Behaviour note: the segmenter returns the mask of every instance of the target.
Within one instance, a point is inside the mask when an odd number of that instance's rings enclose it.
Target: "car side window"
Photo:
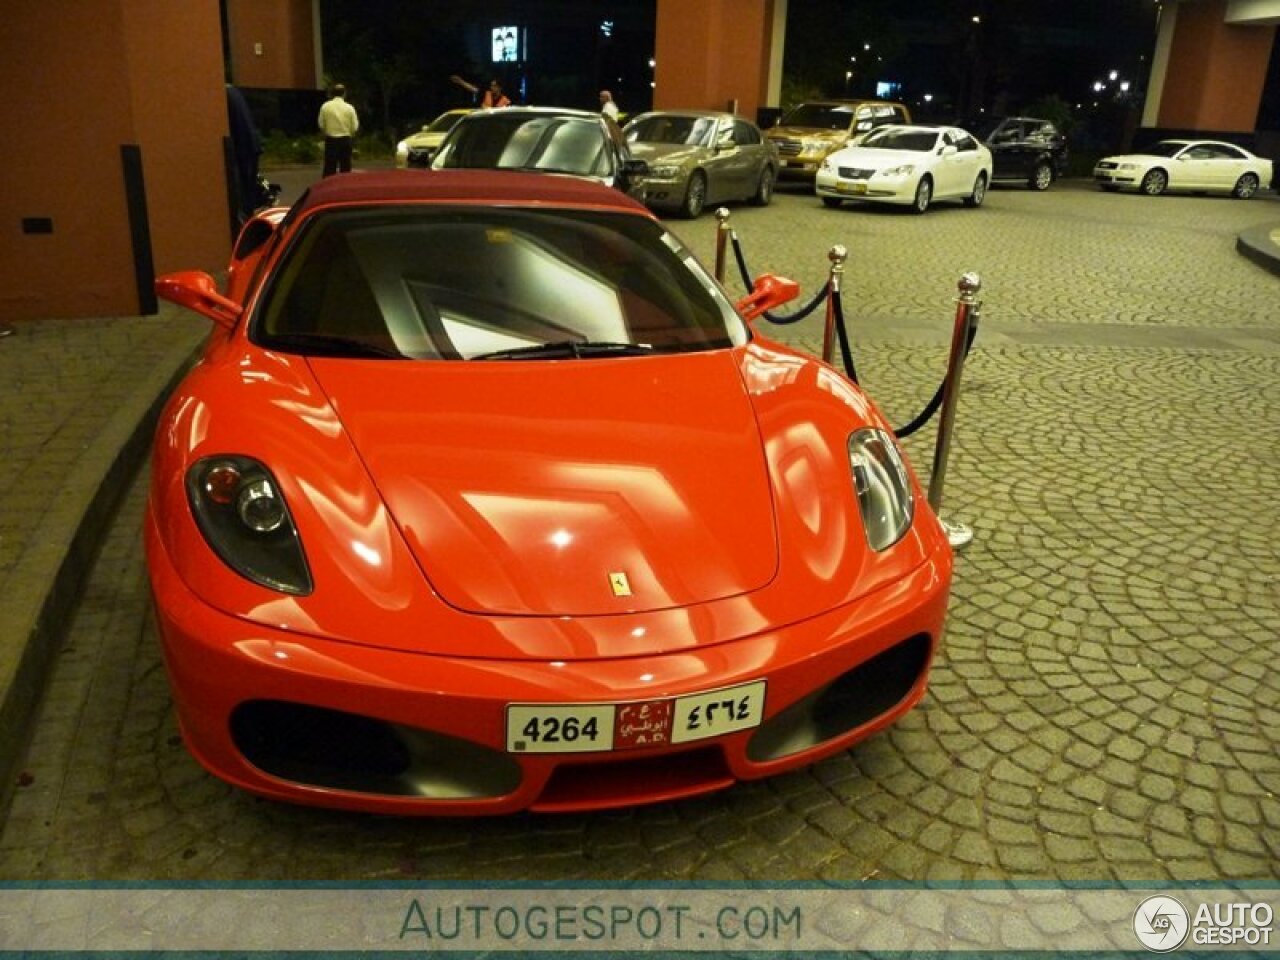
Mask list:
[[[745,121],[735,119],[733,123],[733,138],[736,143],[741,146],[745,146],[757,144],[761,141],[757,130]]]
[[[968,151],[973,151],[977,149],[977,144],[973,137],[967,134],[955,136],[953,141],[959,151],[963,152]]]

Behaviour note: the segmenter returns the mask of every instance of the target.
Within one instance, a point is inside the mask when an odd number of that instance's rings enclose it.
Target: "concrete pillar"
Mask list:
[[[1171,129],[1235,132],[1254,132],[1276,31],[1274,22],[1227,23],[1228,0],[1198,0],[1176,4],[1176,10],[1165,10],[1166,17],[1173,13],[1167,58],[1161,64],[1159,43],[1153,64],[1152,91],[1156,90],[1155,68],[1163,69],[1155,126]]]
[[[739,114],[754,119],[761,106],[776,104],[780,94],[781,72],[781,41],[785,28],[785,0],[657,0],[654,109],[735,109]]]
[[[11,93],[7,106],[5,171],[0,203],[0,316],[6,320],[54,317],[127,315],[150,312],[152,273],[185,268],[222,269],[229,253],[227,183],[222,142],[228,131],[218,0],[44,0],[6,8],[0,63],[0,85]]]
[[[318,62],[318,0],[226,0],[226,7],[232,83],[243,88],[315,89],[320,86],[320,70]]]

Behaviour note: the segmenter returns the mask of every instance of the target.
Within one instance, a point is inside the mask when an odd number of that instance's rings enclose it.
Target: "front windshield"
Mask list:
[[[804,103],[795,107],[785,115],[782,121],[783,125],[810,127],[835,130],[848,130],[852,119],[854,110],[853,106]]]
[[[924,152],[933,151],[938,139],[938,132],[927,130],[882,127],[867,136],[860,145],[868,148]]]
[[[1176,141],[1162,141],[1155,144],[1142,148],[1136,152],[1142,155],[1146,155],[1164,157],[1173,157],[1187,146],[1186,142]]]
[[[694,145],[709,146],[716,126],[715,118],[672,115],[652,114],[637,118],[625,128],[627,141],[681,145]]]
[[[602,177],[613,173],[606,145],[607,135],[596,118],[523,114],[510,111],[471,115],[452,131],[433,163],[435,169],[467,168],[532,170]]]
[[[717,285],[677,240],[654,221],[636,215],[588,211],[418,205],[398,208],[374,207],[317,214],[290,248],[273,283],[261,299],[250,328],[251,339],[263,346],[289,353],[459,361],[553,344],[635,346],[654,353],[718,349],[746,343],[750,334]]]

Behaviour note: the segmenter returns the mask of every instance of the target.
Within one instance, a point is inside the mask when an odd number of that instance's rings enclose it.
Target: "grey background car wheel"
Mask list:
[[[1042,162],[1037,164],[1033,170],[1029,183],[1030,188],[1034,190],[1041,191],[1046,190],[1051,184],[1053,180],[1053,169],[1048,163]]]
[[[1233,189],[1232,194],[1235,198],[1247,199],[1252,197],[1257,191],[1260,185],[1259,179],[1254,173],[1244,173],[1237,181]]]
[[[1143,193],[1150,196],[1157,196],[1164,192],[1168,184],[1168,177],[1165,171],[1159,168],[1154,168],[1146,173],[1141,182],[1140,188]]]
[[[932,195],[932,181],[930,177],[926,175],[918,183],[912,207],[913,211],[918,214],[922,214],[927,211],[931,201]]]
[[[761,172],[756,191],[751,198],[751,203],[758,206],[764,206],[769,204],[772,198],[774,185],[774,174],[771,168],[766,165]]]
[[[705,174],[700,170],[696,170],[691,176],[686,191],[681,210],[682,215],[687,218],[692,219],[699,216],[705,204],[707,183]]]

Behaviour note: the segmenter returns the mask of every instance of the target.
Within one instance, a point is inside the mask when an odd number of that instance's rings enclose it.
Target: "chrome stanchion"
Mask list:
[[[838,244],[831,247],[828,253],[830,263],[822,355],[823,362],[832,365],[834,358],[836,319],[835,302],[840,294],[841,279],[848,253],[846,247]]]
[[[721,207],[716,210],[715,215],[717,222],[714,274],[717,281],[723,285],[725,278],[726,256],[727,246],[731,229],[728,224],[730,212],[727,208]]]
[[[944,483],[956,410],[960,394],[962,370],[971,329],[978,324],[981,305],[977,295],[981,289],[981,278],[974,272],[963,274],[958,283],[958,296],[951,348],[943,396],[932,471],[928,493],[928,502],[939,518],[952,546],[958,548],[967,545],[973,538],[973,530],[962,523],[952,523],[940,518]]]

